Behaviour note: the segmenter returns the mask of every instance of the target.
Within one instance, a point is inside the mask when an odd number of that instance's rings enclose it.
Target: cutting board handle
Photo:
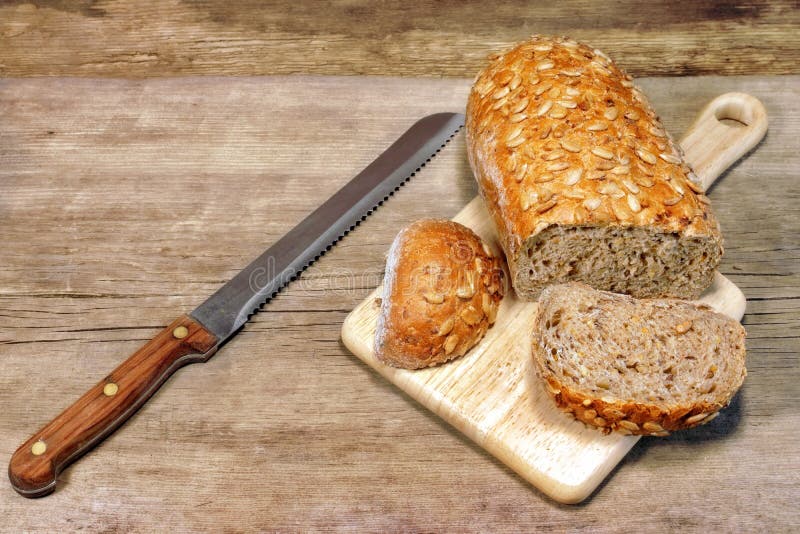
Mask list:
[[[731,92],[716,97],[703,108],[680,142],[685,152],[685,160],[690,162],[704,190],[708,189],[720,175],[726,171],[730,166],[756,146],[764,137],[768,128],[767,114],[764,105],[756,98],[745,93]]]
[[[217,346],[217,338],[189,316],[182,316],[158,334],[74,403],[36,433],[15,452],[9,464],[9,477],[14,490],[26,497],[41,497],[54,491],[59,472],[123,423],[179,368],[187,363],[206,361],[214,352]]]

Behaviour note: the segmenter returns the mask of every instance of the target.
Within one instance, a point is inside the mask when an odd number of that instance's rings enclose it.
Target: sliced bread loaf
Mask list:
[[[539,311],[534,323],[533,356],[537,369],[559,406],[587,424],[628,434],[666,435],[671,431],[692,427],[710,421],[725,407],[742,384],[745,377],[745,330],[737,321],[715,312],[706,306],[674,299],[642,299],[593,289],[583,283],[570,283],[546,287],[539,298]]]
[[[684,160],[681,148],[666,131],[650,103],[625,72],[600,51],[568,39],[536,36],[494,57],[477,78],[468,100],[465,130],[470,164],[503,246],[516,293],[525,300],[535,300],[545,285],[578,280],[594,287],[643,297],[695,298],[710,285],[723,252],[719,226],[695,174]]]

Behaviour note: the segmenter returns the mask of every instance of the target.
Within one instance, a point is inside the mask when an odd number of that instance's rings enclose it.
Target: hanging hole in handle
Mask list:
[[[753,120],[752,110],[737,99],[733,98],[723,99],[715,109],[714,114],[718,121],[728,126],[738,128],[748,127]]]

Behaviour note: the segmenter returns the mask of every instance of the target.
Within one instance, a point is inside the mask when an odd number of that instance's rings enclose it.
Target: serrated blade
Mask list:
[[[366,168],[194,310],[190,315],[219,338],[219,344],[228,339],[266,302],[385,200],[433,156],[464,126],[464,115],[457,113],[439,113],[425,117],[417,122]]]

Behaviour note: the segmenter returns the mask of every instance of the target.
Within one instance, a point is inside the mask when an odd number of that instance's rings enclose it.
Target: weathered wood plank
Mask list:
[[[749,297],[747,325],[750,375],[734,405],[709,426],[660,440],[643,439],[595,495],[581,507],[564,508],[549,501],[513,473],[371,371],[340,344],[339,331],[346,313],[379,283],[388,246],[399,227],[423,216],[453,217],[475,194],[460,136],[429,165],[459,170],[434,184],[422,173],[272,302],[210,362],[181,370],[126,426],[62,475],[60,491],[42,501],[24,500],[0,483],[0,510],[19,530],[84,528],[148,531],[168,524],[181,529],[338,528],[431,530],[616,529],[784,530],[798,523],[798,418],[795,402],[800,375],[796,362],[800,317],[799,232],[796,140],[800,134],[800,77],[645,79],[642,84],[672,132],[683,132],[702,105],[721,92],[737,90],[756,94],[768,108],[772,128],[762,145],[721,179],[710,192],[728,243],[722,269]],[[293,77],[288,78],[200,78],[135,81],[75,79],[33,79],[0,81],[0,407],[0,465],[30,435],[182,311],[192,307],[369,161],[422,113],[463,108],[468,81]]]
[[[488,53],[536,33],[569,35],[603,49],[634,75],[767,74],[797,73],[800,56],[800,11],[794,1],[747,1],[734,4],[709,0],[690,2],[596,2],[589,0],[532,3],[509,0],[497,2],[461,1],[372,2],[364,0],[331,3],[320,0],[297,2],[151,0],[133,3],[122,0],[65,2],[13,0],[0,5],[0,76],[58,75],[144,77],[199,74],[253,75],[306,73],[343,75],[374,74],[404,76],[473,77]]]

